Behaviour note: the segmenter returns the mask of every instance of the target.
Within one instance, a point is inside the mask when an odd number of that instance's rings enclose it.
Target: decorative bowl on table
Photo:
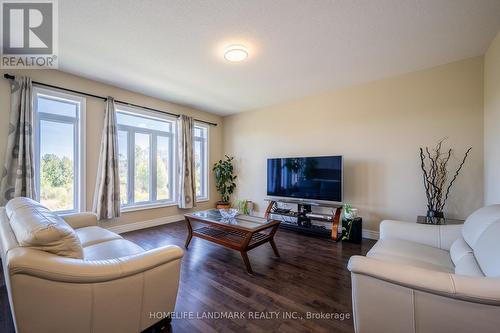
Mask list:
[[[228,208],[230,209],[219,209],[219,211],[223,219],[233,219],[238,213],[238,209],[232,208]]]

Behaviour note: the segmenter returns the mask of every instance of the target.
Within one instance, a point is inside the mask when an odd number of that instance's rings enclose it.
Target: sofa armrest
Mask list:
[[[85,213],[79,213],[71,214],[63,216],[63,219],[74,229],[76,229],[91,226],[96,226],[97,224],[97,218],[95,214],[93,213],[87,212],[83,212]]]
[[[412,289],[466,301],[484,304],[496,305],[500,305],[500,280],[486,277],[471,277],[442,272],[435,271],[397,263],[393,263],[362,256],[354,256],[349,259],[348,268],[352,273],[364,275]]]
[[[24,274],[54,281],[76,283],[91,283],[109,281],[118,279],[143,272],[152,269],[161,265],[170,263],[182,259],[184,252],[179,246],[172,245],[157,248],[137,254],[123,257],[105,260],[90,260],[88,261],[58,256],[42,251],[22,247],[13,249],[8,252],[7,259],[8,270],[11,277],[17,274]]]
[[[443,249],[445,250],[449,250],[453,242],[460,237],[462,231],[463,225],[443,225],[421,224],[408,222],[389,220],[383,220],[380,225],[380,239],[393,238],[410,241]]]

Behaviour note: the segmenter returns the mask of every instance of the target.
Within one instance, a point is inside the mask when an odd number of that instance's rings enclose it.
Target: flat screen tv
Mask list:
[[[321,157],[304,157],[282,158],[273,158],[267,160],[267,196],[293,198],[297,199],[342,202],[342,191],[343,167],[342,156],[323,156]]]

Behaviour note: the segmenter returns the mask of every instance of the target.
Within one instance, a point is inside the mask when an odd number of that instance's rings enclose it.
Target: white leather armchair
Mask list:
[[[500,204],[482,208],[471,215],[463,225],[427,225],[396,221],[383,221],[380,227],[380,239],[369,252],[366,257],[354,256],[350,259],[348,267],[351,272],[355,332],[499,332],[500,323]]]
[[[18,333],[61,332],[141,332],[161,320],[157,313],[167,314],[174,311],[179,282],[180,266],[183,250],[176,246],[166,246],[146,251],[137,245],[108,230],[98,227],[95,215],[88,213],[66,216],[62,219],[37,203],[25,198],[13,199],[6,207],[0,209],[0,244],[3,267],[9,299],[16,329]]]

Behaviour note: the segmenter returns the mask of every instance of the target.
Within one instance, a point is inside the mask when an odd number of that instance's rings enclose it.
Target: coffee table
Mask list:
[[[185,214],[185,219],[187,223],[189,233],[185,245],[187,250],[192,237],[198,237],[240,252],[246,267],[248,273],[253,274],[247,251],[263,244],[269,242],[277,258],[280,256],[274,240],[274,236],[279,226],[280,221],[241,214],[231,219],[224,219],[218,210],[215,209]],[[204,225],[196,229],[193,229],[193,222],[197,222]]]

